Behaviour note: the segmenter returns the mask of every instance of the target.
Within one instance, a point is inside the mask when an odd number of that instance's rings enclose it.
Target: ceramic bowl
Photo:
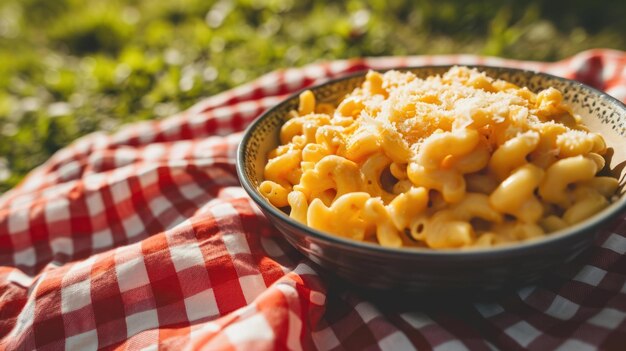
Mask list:
[[[340,280],[362,287],[415,293],[450,292],[464,290],[479,292],[492,292],[533,283],[558,266],[570,262],[591,245],[597,232],[617,215],[626,211],[625,181],[626,155],[626,106],[617,100],[597,90],[578,82],[536,72],[505,68],[475,66],[491,77],[503,79],[536,92],[549,87],[555,87],[563,93],[565,99],[582,118],[584,123],[592,130],[602,133],[609,147],[607,166],[604,171],[620,179],[619,199],[601,212],[579,224],[548,235],[543,239],[506,246],[480,249],[438,251],[429,249],[404,248],[396,249],[342,238],[310,228],[291,219],[288,215],[272,205],[258,192],[257,187],[261,181],[267,153],[277,146],[279,130],[290,110],[298,108],[298,93],[292,96],[264,113],[248,127],[238,150],[237,169],[242,186],[269,219],[291,244],[312,261],[333,274]],[[315,95],[317,101],[335,103],[363,83],[366,71],[309,88]],[[410,71],[420,77],[445,73],[450,66],[397,68]]]

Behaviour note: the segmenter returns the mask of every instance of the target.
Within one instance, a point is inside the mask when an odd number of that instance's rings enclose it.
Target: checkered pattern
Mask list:
[[[132,124],[113,135],[95,134],[76,141],[33,172],[22,184],[0,198],[0,345],[3,349],[40,350],[139,349],[277,349],[358,350],[362,349],[411,350],[555,349],[560,350],[626,349],[626,213],[605,231],[600,233],[591,251],[579,260],[551,274],[545,282],[486,302],[470,303],[448,300],[442,305],[414,301],[395,305],[334,284],[286,243],[240,188],[235,172],[235,151],[244,128],[261,112],[297,90],[332,77],[368,68],[381,69],[393,66],[462,63],[521,67],[581,80],[626,102],[626,53],[595,49],[556,63],[525,62],[472,56],[428,56],[358,59],[317,64],[270,73],[249,84],[206,99],[189,110],[165,120]]]

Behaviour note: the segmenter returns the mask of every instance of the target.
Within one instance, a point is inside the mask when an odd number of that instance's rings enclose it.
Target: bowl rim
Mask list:
[[[448,249],[437,249],[414,247],[401,247],[397,248],[387,247],[378,244],[346,238],[321,231],[298,222],[279,209],[274,206],[261,195],[246,176],[245,167],[245,147],[251,138],[253,133],[265,118],[306,90],[313,90],[343,81],[363,76],[370,70],[381,72],[396,70],[443,69],[458,66],[463,66],[480,70],[485,69],[500,71],[511,71],[519,73],[542,76],[580,86],[620,109],[626,113],[626,104],[602,91],[581,82],[533,70],[499,66],[479,65],[446,64],[446,65],[405,66],[382,69],[369,69],[361,70],[327,80],[321,83],[305,87],[291,94],[275,105],[262,113],[246,128],[237,149],[236,169],[238,177],[242,186],[255,203],[264,211],[313,238],[351,249],[355,249],[381,255],[424,256],[435,258],[481,258],[524,254],[533,249],[544,249],[561,244],[562,241],[571,240],[583,235],[596,236],[588,232],[594,230],[613,219],[621,212],[626,210],[626,191],[621,197],[604,209],[584,221],[536,239],[497,246]]]

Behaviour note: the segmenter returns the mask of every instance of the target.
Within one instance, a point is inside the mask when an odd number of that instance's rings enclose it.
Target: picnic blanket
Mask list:
[[[339,285],[289,245],[240,187],[235,170],[235,153],[245,127],[266,109],[304,87],[355,71],[403,66],[450,64],[477,64],[519,67],[579,80],[626,101],[626,52],[594,49],[555,63],[529,62],[466,55],[363,58],[320,63],[270,73],[254,81],[212,97],[171,118],[129,125],[112,135],[96,133],[77,140],[34,171],[17,187],[0,197],[0,348],[13,350],[168,349],[247,350],[298,349],[311,350],[489,350],[553,350],[626,350],[626,214],[622,214],[607,230],[598,233],[594,246],[580,259],[551,273],[545,281],[490,300],[478,302],[448,301],[442,305],[414,303],[388,304],[382,299],[371,299],[359,289]]]

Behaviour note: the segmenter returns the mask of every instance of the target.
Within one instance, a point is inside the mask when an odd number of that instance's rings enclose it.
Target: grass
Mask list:
[[[195,0],[161,1],[137,0],[4,0],[0,5],[0,193],[16,185],[28,171],[45,161],[52,154],[78,137],[97,130],[112,131],[131,121],[162,118],[187,107],[202,98],[238,85],[277,68],[303,65],[315,61],[365,56],[461,53],[471,53],[532,60],[557,60],[589,48],[602,47],[626,50],[626,26],[621,14],[626,13],[626,2],[600,3],[581,0],[528,1],[520,2],[492,0],[480,2],[450,1],[409,1],[387,0],[338,2],[282,0]]]

